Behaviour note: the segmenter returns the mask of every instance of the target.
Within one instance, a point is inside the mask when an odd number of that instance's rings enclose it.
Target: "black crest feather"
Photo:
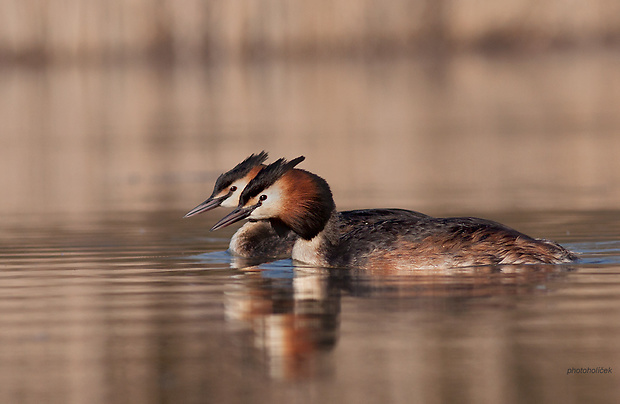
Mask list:
[[[234,168],[220,175],[216,181],[212,195],[213,197],[228,187],[234,182],[244,177],[255,167],[263,163],[268,157],[268,152],[262,151],[258,154],[253,154],[234,167]]]
[[[240,199],[240,206],[244,205],[247,201],[272,185],[282,176],[304,160],[305,160],[305,156],[301,156],[289,161],[283,158],[279,159],[265,167],[250,181],[241,194]]]

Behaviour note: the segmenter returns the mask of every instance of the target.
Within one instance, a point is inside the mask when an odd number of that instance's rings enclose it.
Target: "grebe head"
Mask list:
[[[264,150],[257,155],[253,154],[240,163],[232,169],[220,175],[216,181],[212,194],[209,198],[186,214],[185,218],[213,209],[219,206],[226,207],[236,207],[239,201],[239,197],[242,191],[264,166],[262,163],[267,159],[268,155]]]
[[[279,220],[304,239],[311,239],[323,230],[335,207],[329,185],[320,177],[307,171],[293,168],[305,158],[301,156],[288,162],[284,159],[280,159],[264,168],[250,181],[241,194],[238,208],[216,223],[211,230],[219,229],[246,218],[258,220],[273,219]]]

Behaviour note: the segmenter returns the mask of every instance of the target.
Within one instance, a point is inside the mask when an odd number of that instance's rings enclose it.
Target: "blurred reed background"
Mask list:
[[[304,167],[323,175],[331,184],[340,207],[401,206],[438,213],[520,209],[614,209],[620,202],[620,118],[617,110],[620,103],[620,3],[600,0],[590,2],[505,0],[500,2],[411,0],[385,1],[179,1],[7,0],[0,3],[0,161],[1,211],[8,213],[159,209],[187,210],[209,194],[214,178],[252,152],[268,149],[273,157],[307,155]]]
[[[503,0],[498,2],[429,0],[397,0],[386,3],[382,1],[321,0],[309,2],[282,0],[233,0],[229,1],[197,0],[123,1],[69,0],[59,1],[35,0],[4,0],[0,6],[0,56],[3,61],[53,61],[61,63],[69,60],[92,61],[137,59],[145,56],[172,60],[219,59],[223,58],[242,59],[263,55],[314,57],[318,54],[344,55],[361,54],[409,53],[421,49],[469,49],[547,48],[554,46],[616,44],[620,39],[620,4],[614,1],[600,0],[577,2],[566,0]]]

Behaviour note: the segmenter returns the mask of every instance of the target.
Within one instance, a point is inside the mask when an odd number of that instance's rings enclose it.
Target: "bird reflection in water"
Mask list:
[[[324,362],[319,357],[321,353],[330,351],[336,344],[338,337],[340,306],[340,289],[324,271],[313,273],[299,273],[291,268],[266,266],[266,268],[251,267],[245,268],[241,274],[233,277],[226,293],[225,304],[226,317],[232,323],[236,324],[249,331],[253,346],[263,353],[263,358],[269,369],[270,375],[277,379],[296,379],[310,376],[318,372],[324,372]]]
[[[426,271],[406,271],[387,268],[368,270],[296,267],[288,260],[277,263],[241,268],[240,273],[231,278],[225,298],[225,311],[228,322],[242,329],[245,342],[267,367],[272,378],[289,380],[302,379],[330,373],[329,353],[335,348],[339,339],[341,299],[372,299],[373,310],[391,312],[396,306],[400,310],[452,310],[462,312],[478,299],[512,295],[526,296],[548,292],[547,283],[560,280],[571,267],[558,265],[535,265],[489,266],[462,268],[457,272],[435,273],[431,275]]]

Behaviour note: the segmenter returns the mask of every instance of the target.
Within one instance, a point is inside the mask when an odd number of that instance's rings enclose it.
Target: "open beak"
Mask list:
[[[205,212],[220,206],[223,201],[229,197],[230,197],[231,193],[227,194],[217,198],[210,198],[194,208],[183,217],[186,218],[196,215],[200,213]]]
[[[210,230],[213,231],[226,227],[230,225],[246,218],[253,212],[253,210],[260,206],[261,203],[247,207],[239,207],[230,213],[215,224]]]

